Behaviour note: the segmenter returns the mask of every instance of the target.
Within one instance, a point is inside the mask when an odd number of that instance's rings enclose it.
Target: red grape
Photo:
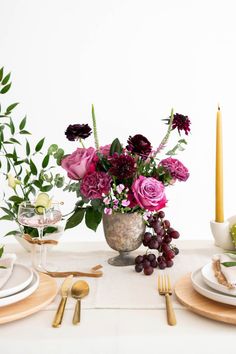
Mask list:
[[[164,222],[163,223],[165,228],[168,229],[170,227],[170,223],[169,220],[164,220]]]
[[[175,255],[178,255],[179,253],[179,249],[176,247],[174,247],[173,250],[175,253]]]
[[[167,265],[166,266],[166,262],[163,261],[159,263],[159,268],[161,269],[165,269]]]
[[[150,265],[149,267],[145,267],[144,270],[144,274],[147,275],[151,275],[153,273],[153,269]]]
[[[150,266],[150,261],[146,259],[143,261],[143,267],[145,268]]]
[[[154,261],[151,261],[151,267],[156,268],[157,268],[158,264],[156,260],[152,260]]]
[[[136,257],[135,260],[135,264],[141,264],[143,261],[143,256],[140,255]]]
[[[170,234],[171,237],[175,239],[179,238],[180,235],[179,232],[174,230],[174,232],[173,230]]]
[[[151,253],[150,255],[149,253],[147,257],[148,261],[152,262],[152,261],[156,260],[156,256],[155,255]]]
[[[158,216],[160,216],[158,217],[162,219],[166,216],[165,215],[164,211],[159,211]]]
[[[172,260],[167,260],[166,263],[167,267],[172,267],[174,263]]]
[[[136,264],[135,269],[135,271],[139,273],[140,271],[141,273],[143,269],[143,265],[141,264]]]

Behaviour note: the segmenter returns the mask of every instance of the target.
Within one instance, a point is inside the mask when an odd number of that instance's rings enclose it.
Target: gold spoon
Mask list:
[[[74,325],[80,323],[81,304],[81,302],[80,300],[87,295],[88,295],[89,291],[89,286],[87,282],[83,280],[80,280],[76,282],[72,285],[71,292],[72,297],[76,299],[77,300],[74,313],[73,319],[73,323]]]

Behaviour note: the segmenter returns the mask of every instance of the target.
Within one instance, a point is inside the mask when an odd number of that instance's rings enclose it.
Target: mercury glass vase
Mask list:
[[[135,250],[142,244],[143,236],[145,232],[145,228],[146,226],[142,216],[136,212],[128,214],[117,213],[110,215],[103,214],[103,225],[105,237],[108,244],[111,248],[119,252],[118,256],[108,259],[108,263],[115,266],[126,266],[134,264],[134,257],[128,253]]]

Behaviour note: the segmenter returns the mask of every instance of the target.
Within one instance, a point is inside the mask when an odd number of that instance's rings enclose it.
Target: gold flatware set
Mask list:
[[[52,325],[55,328],[60,327],[62,322],[63,317],[68,296],[70,296],[69,295],[71,291],[71,296],[76,299],[76,304],[73,319],[73,324],[77,324],[80,323],[81,304],[80,300],[87,295],[88,295],[89,291],[89,287],[88,283],[82,280],[76,281],[71,288],[72,283],[73,275],[69,275],[64,281],[61,286],[60,291],[61,296],[61,300],[59,305],[54,319]]]
[[[62,284],[60,289],[61,299],[60,303],[57,310],[55,317],[53,321],[52,326],[56,328],[61,326],[67,300],[69,293],[76,300],[76,304],[73,317],[72,323],[75,325],[80,323],[81,313],[81,299],[89,294],[89,286],[87,282],[83,280],[77,280],[72,286],[73,273],[68,275]],[[173,326],[177,323],[171,299],[172,291],[171,283],[169,275],[162,275],[158,274],[158,291],[161,296],[165,296],[166,304],[167,321],[169,325]],[[100,266],[97,266],[93,268],[100,268]]]

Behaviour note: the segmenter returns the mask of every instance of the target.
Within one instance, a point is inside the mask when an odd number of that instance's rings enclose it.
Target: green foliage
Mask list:
[[[4,252],[4,246],[0,247],[0,258],[1,258]]]
[[[73,228],[81,223],[84,217],[84,214],[86,209],[82,208],[77,208],[72,215],[67,221],[66,225],[65,230],[68,229]]]
[[[236,262],[234,261],[230,262],[221,262],[223,263],[220,263],[226,267],[231,267],[236,266]]]
[[[111,156],[115,153],[121,154],[122,150],[122,146],[118,138],[116,138],[112,143],[110,149],[110,156]]]
[[[29,227],[24,227],[24,232],[25,234],[29,234],[32,238],[38,237],[38,233],[37,229],[36,229]],[[49,227],[45,227],[43,231],[43,235],[48,234],[54,233],[58,231],[58,228],[53,226],[47,226]],[[6,234],[5,236],[7,236]]]
[[[0,210],[4,213],[0,216],[0,220],[13,221],[17,222],[17,214],[19,205],[22,201],[26,201],[34,198],[34,196],[40,192],[49,192],[53,187],[62,188],[65,182],[64,177],[57,173],[54,174],[50,171],[56,166],[49,166],[50,156],[53,155],[58,163],[58,165],[65,152],[55,144],[51,145],[46,151],[46,154],[42,151],[45,144],[45,138],[39,139],[36,145],[32,147],[32,142],[24,137],[26,135],[31,136],[31,132],[27,129],[27,115],[19,119],[12,116],[13,110],[18,106],[18,102],[10,104],[4,109],[0,102],[0,151],[1,155],[0,162],[0,172],[7,180],[11,174],[11,179],[16,182],[8,189],[15,193],[8,198],[4,195],[3,199],[0,203]],[[3,66],[0,70],[0,94],[5,94],[11,89],[10,73],[5,74]],[[9,232],[5,235],[12,235],[18,232],[17,229]],[[33,234],[33,229],[28,231],[29,234]],[[49,228],[47,232],[53,232],[53,230]]]
[[[187,145],[187,143],[185,139],[180,139],[176,145],[173,147],[175,148],[173,148],[166,153],[166,155],[172,156],[177,154],[178,151],[184,151],[185,149],[184,145]]]
[[[96,231],[98,226],[101,221],[102,217],[102,213],[98,210],[93,208],[94,207],[87,207],[86,209],[85,220],[86,226],[94,231]]]

